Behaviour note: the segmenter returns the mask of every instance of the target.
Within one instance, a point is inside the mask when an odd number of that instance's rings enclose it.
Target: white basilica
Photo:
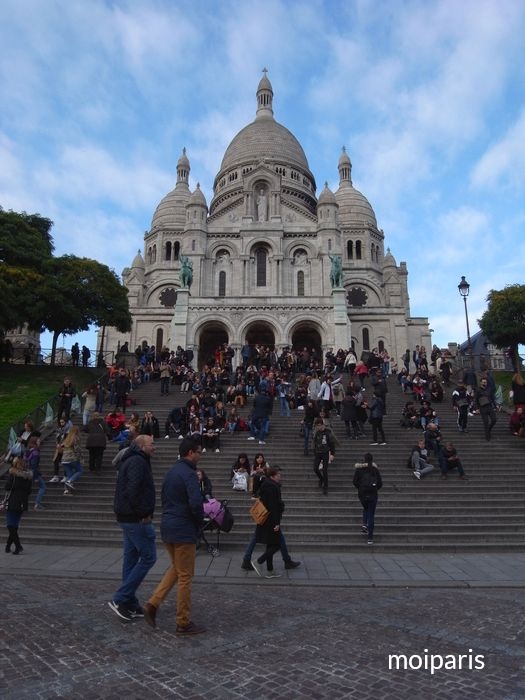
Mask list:
[[[225,153],[213,186],[213,198],[208,206],[199,184],[193,193],[189,188],[190,163],[184,149],[178,162],[176,187],[160,201],[144,239],[144,249],[121,274],[128,291],[133,324],[128,338],[111,328],[106,331],[103,350],[113,350],[127,340],[131,352],[144,342],[173,350],[178,346],[193,349],[199,367],[212,356],[216,346],[227,342],[238,353],[245,342],[274,346],[279,352],[284,346],[317,348],[318,353],[353,346],[358,356],[368,350],[385,348],[398,361],[405,350],[419,344],[431,348],[428,319],[410,317],[406,262],[398,265],[388,249],[385,254],[383,233],[368,200],[352,186],[352,163],[344,148],[339,161],[339,186],[335,194],[326,185],[317,198],[315,180],[301,145],[291,132],[274,119],[272,86],[265,73],[258,86],[256,118],[235,136]]]

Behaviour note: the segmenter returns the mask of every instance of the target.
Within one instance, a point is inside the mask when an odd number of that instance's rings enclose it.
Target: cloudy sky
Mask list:
[[[177,160],[185,146],[191,163],[190,187],[199,182],[208,202],[224,151],[235,134],[255,117],[255,91],[265,66],[274,90],[274,116],[300,140],[321,193],[325,180],[333,190],[338,186],[337,162],[344,144],[352,160],[354,185],[370,200],[395,260],[407,262],[412,316],[428,316],[438,346],[466,338],[464,306],[456,288],[463,274],[471,284],[469,311],[472,335],[485,308],[488,291],[523,281],[525,205],[525,3],[520,0],[277,0],[192,0],[2,0],[0,14],[0,207],[50,217],[57,256],[68,253],[95,258],[121,273],[140,248],[158,202],[175,185]],[[93,347],[93,335],[78,338]],[[41,344],[50,348],[49,335],[44,335]]]

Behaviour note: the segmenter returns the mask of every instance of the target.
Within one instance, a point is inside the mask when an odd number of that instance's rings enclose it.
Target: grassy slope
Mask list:
[[[58,393],[66,376],[71,377],[76,390],[81,393],[102,374],[100,369],[83,368],[12,365],[0,364],[0,434],[23,418],[37,406],[46,402]]]

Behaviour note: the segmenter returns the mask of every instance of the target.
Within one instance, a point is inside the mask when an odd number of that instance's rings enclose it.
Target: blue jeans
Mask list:
[[[260,441],[264,442],[269,430],[270,424],[270,418],[260,418],[253,421],[252,420],[250,434],[251,432],[252,437],[256,437],[256,433],[258,432]]]
[[[132,610],[137,609],[139,603],[136,594],[138,588],[156,561],[155,526],[151,523],[119,523],[123,533],[123,547],[122,584],[113,597],[114,601]]]
[[[281,396],[279,397],[280,407],[280,415],[288,417],[290,417],[290,410],[288,402],[286,396]]]
[[[312,426],[305,423],[303,423],[304,445],[304,450],[305,454],[308,453],[310,439],[312,431]]]
[[[374,526],[375,512],[377,504],[378,499],[376,496],[375,498],[367,499],[360,500],[363,507],[363,511],[362,518],[363,525],[367,527],[369,540],[373,539]]]
[[[46,492],[46,485],[43,477],[39,474],[35,479],[35,481],[38,485],[38,490],[35,501],[35,505],[40,505]]]
[[[243,561],[250,561],[257,543],[256,540],[256,532],[254,531],[251,539],[246,549],[243,557]],[[287,549],[286,541],[281,529],[280,531],[280,546],[282,558],[285,563],[291,561],[291,557]]]
[[[63,463],[63,466],[66,479],[71,483],[75,482],[82,474],[83,472],[82,466],[80,462],[76,461],[77,462],[69,462]]]

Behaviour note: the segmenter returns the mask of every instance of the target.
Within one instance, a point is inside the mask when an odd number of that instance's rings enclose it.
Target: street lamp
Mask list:
[[[462,297],[464,302],[466,323],[467,334],[468,344],[468,351],[470,355],[470,363],[472,367],[473,356],[472,358],[472,347],[470,334],[469,321],[467,307],[467,298],[469,294],[470,288],[470,284],[466,280],[465,276],[462,276],[458,288],[459,292]]]

